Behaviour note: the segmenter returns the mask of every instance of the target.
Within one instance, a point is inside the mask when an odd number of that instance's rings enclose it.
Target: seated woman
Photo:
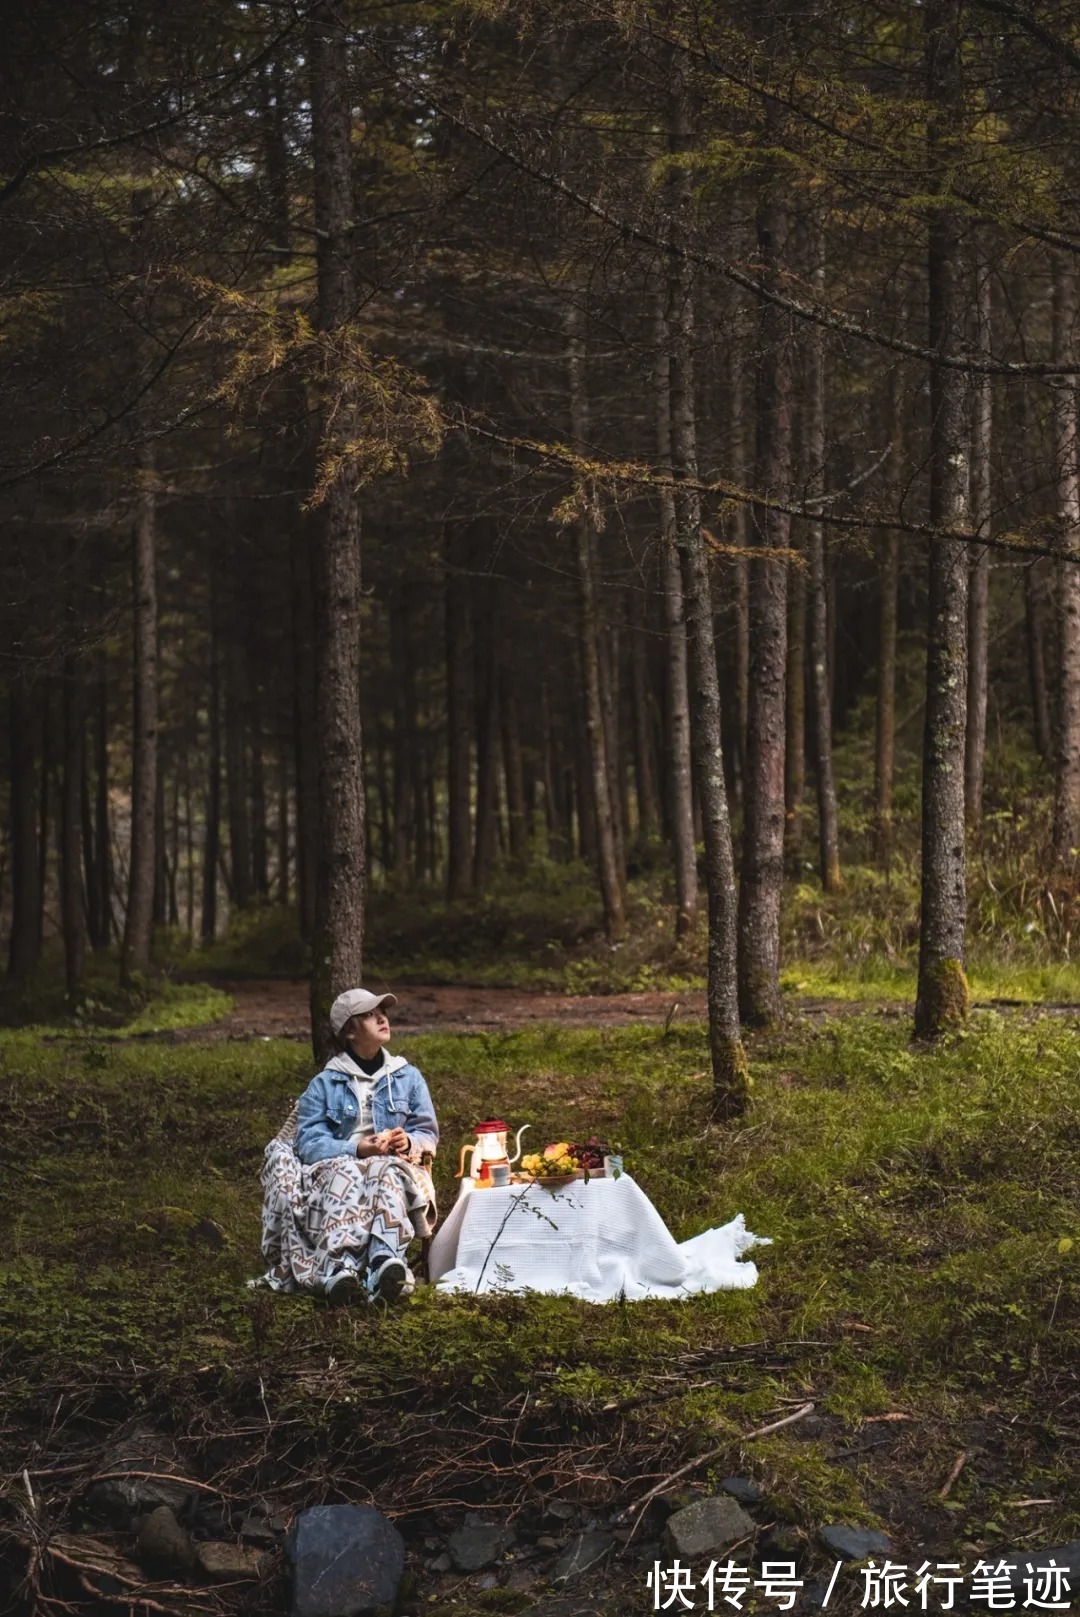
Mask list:
[[[312,1080],[278,1136],[268,1145],[263,1173],[263,1254],[270,1265],[264,1280],[276,1289],[320,1291],[335,1303],[357,1300],[363,1281],[372,1300],[394,1301],[413,1286],[404,1251],[413,1237],[430,1237],[436,1223],[435,1190],[426,1167],[438,1145],[438,1126],[424,1078],[402,1057],[389,1055],[390,1026],[384,1007],[397,1003],[394,994],[375,995],[359,987],[340,994],[331,1007],[330,1024],[341,1049]]]

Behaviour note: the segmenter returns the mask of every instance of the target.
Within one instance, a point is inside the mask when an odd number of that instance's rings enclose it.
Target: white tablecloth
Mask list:
[[[695,1292],[752,1287],[758,1278],[755,1263],[741,1260],[745,1251],[769,1241],[747,1232],[742,1216],[678,1245],[651,1202],[630,1175],[577,1181],[553,1191],[534,1185],[516,1185],[506,1189],[465,1189],[434,1238],[429,1258],[429,1278],[445,1289],[474,1292],[531,1290],[574,1295],[593,1302],[680,1297]]]

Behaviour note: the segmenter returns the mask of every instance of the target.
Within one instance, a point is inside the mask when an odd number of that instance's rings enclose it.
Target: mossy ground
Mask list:
[[[597,1130],[622,1145],[628,1167],[681,1239],[743,1211],[751,1228],[773,1237],[754,1291],[599,1309],[567,1298],[462,1298],[422,1289],[407,1307],[379,1317],[246,1290],[259,1266],[259,1170],[263,1146],[309,1073],[304,1051],[284,1042],[182,1047],[10,1033],[0,1036],[0,1081],[5,1121],[0,1199],[0,1464],[8,1475],[65,1443],[100,1443],[112,1424],[143,1414],[212,1454],[212,1473],[305,1487],[308,1503],[365,1487],[402,1511],[455,1501],[511,1505],[555,1487],[595,1504],[636,1497],[697,1452],[724,1450],[702,1478],[744,1469],[763,1482],[776,1509],[808,1533],[826,1520],[884,1521],[905,1551],[1061,1542],[1080,1533],[1073,1406],[1080,1393],[1080,1031],[1058,1018],[976,1012],[968,1029],[927,1053],[910,1049],[907,1026],[859,1016],[812,1029],[797,1024],[752,1045],[752,1109],[738,1126],[707,1126],[707,1044],[703,1027],[531,1031],[501,1036],[427,1036],[407,1044],[435,1093],[446,1146],[436,1174],[444,1207],[453,1199],[456,1147],[476,1117],[496,1112],[548,1139]],[[805,1400],[821,1418],[746,1444],[741,1437]],[[936,1496],[960,1452],[969,1458],[946,1502]]]

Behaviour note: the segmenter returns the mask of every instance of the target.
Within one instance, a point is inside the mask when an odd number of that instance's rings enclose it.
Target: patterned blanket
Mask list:
[[[372,1237],[402,1254],[413,1237],[425,1238],[433,1234],[437,1216],[434,1186],[428,1170],[418,1163],[398,1158],[371,1158],[359,1161],[353,1156],[338,1156],[304,1167],[293,1148],[298,1114],[295,1106],[281,1131],[266,1147],[261,1180],[263,1191],[262,1252],[269,1266],[261,1280],[277,1291],[323,1291],[348,1266],[363,1271]]]

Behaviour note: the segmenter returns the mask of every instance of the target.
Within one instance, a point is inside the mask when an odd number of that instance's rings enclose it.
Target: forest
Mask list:
[[[1080,1321],[1080,971],[1072,953],[1080,903],[1080,24],[1068,0],[252,0],[10,3],[0,73],[0,1053],[0,1601],[21,1612],[287,1610],[281,1527],[306,1505],[375,1504],[405,1536],[399,1611],[645,1612],[663,1604],[647,1577],[679,1541],[665,1519],[743,1478],[757,1492],[750,1550],[798,1567],[800,1612],[821,1607],[835,1528],[907,1563],[1012,1562],[1053,1549],[1080,1589],[1075,1412]],[[449,1213],[459,1144],[484,1116],[533,1126],[532,1140],[606,1139],[681,1242],[737,1215],[771,1241],[753,1289],[596,1307],[569,1296],[417,1292],[392,1316],[256,1291],[262,1150],[334,1043],[330,1003],[355,985],[397,994],[394,1036],[428,1080],[444,1133],[433,1182]],[[126,1473],[187,1479],[177,1507],[189,1560],[140,1554],[139,1500],[101,1512],[100,1489]],[[463,1569],[446,1539],[473,1523],[505,1535],[484,1566]],[[856,1572],[828,1604],[858,1608]],[[236,1547],[216,1572],[199,1545]]]

